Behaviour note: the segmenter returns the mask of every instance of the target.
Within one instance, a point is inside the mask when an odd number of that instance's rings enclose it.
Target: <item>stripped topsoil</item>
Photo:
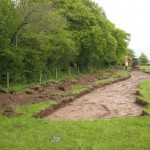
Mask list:
[[[21,115],[21,113],[15,112],[13,109],[14,106],[21,105],[32,104],[41,102],[49,100],[53,100],[57,103],[61,103],[62,101],[63,100],[70,97],[73,97],[74,95],[71,90],[72,86],[75,85],[79,86],[81,85],[85,87],[85,88],[89,86],[89,85],[97,80],[106,79],[115,74],[116,70],[108,70],[103,73],[104,72],[95,72],[89,75],[75,78],[76,79],[65,79],[59,82],[59,83],[52,81],[47,82],[46,84],[40,85],[33,85],[29,87],[28,88],[25,93],[16,94],[2,93],[5,91],[1,90],[0,91],[0,110],[2,111],[4,115],[8,116]]]
[[[47,116],[46,118],[54,120],[81,120],[92,119],[105,118],[109,118],[127,116],[137,116],[141,115],[142,111],[142,107],[139,105],[135,104],[136,98],[136,93],[138,86],[142,80],[150,79],[150,75],[142,72],[140,71],[132,71],[131,74],[131,78],[124,81],[123,81],[109,85],[102,87],[92,92],[77,99],[73,102],[68,105],[67,106],[60,109]]]

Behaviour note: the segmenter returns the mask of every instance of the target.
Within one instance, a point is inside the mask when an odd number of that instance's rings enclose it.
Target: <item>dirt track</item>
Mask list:
[[[137,116],[141,115],[142,109],[143,108],[135,103],[136,97],[136,91],[138,86],[141,81],[146,79],[150,79],[150,75],[142,72],[140,71],[134,71],[132,72],[131,73],[132,77],[128,80],[117,83],[100,88],[91,93],[84,96],[78,99],[69,105],[63,108],[62,108],[48,116],[46,118],[54,120],[82,120],[104,118],[109,118],[127,116]]]

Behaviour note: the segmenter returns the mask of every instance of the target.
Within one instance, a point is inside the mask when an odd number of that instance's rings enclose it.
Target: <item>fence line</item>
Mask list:
[[[80,67],[77,67],[73,68],[69,67],[68,70],[64,71],[60,71],[60,69],[54,69],[48,72],[46,71],[48,70],[43,70],[42,72],[42,70],[31,73],[34,75],[30,77],[33,77],[34,79],[34,81],[31,80],[31,83],[40,83],[40,84],[44,81],[54,79],[58,80],[58,79],[70,77],[73,75],[78,75],[82,73],[84,74],[85,73],[91,73],[96,70],[94,69],[96,68],[92,68],[92,66],[89,70],[89,68],[80,69]],[[2,74],[0,74],[1,75],[3,75],[3,78],[1,78],[0,85],[7,87],[9,89],[11,85],[19,83],[17,81],[16,83],[15,77],[9,72],[7,72],[6,75]],[[18,79],[19,82],[24,84],[28,83],[28,80],[22,80],[21,82],[21,79],[23,79],[22,77],[20,80]],[[30,79],[29,80],[30,82]]]

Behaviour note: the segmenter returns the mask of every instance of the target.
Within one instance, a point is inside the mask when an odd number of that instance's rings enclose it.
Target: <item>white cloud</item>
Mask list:
[[[129,47],[133,49],[136,53],[138,56],[143,52],[150,58],[150,0],[92,0],[99,4],[99,6],[103,7],[109,20],[115,24],[116,24],[116,27],[120,28],[131,34],[131,41]]]

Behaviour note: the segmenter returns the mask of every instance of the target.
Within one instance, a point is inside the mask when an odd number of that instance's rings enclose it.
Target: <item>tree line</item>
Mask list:
[[[14,82],[29,81],[34,81],[36,77],[35,74],[40,71],[45,71],[45,75],[51,72],[54,68],[58,68],[62,71],[64,71],[70,67],[78,66],[82,69],[86,68],[107,66],[120,64],[124,58],[127,51],[128,43],[130,39],[130,34],[116,27],[112,22],[108,20],[103,8],[90,0],[0,0],[0,74],[1,82],[3,82],[8,71],[10,73]]]

